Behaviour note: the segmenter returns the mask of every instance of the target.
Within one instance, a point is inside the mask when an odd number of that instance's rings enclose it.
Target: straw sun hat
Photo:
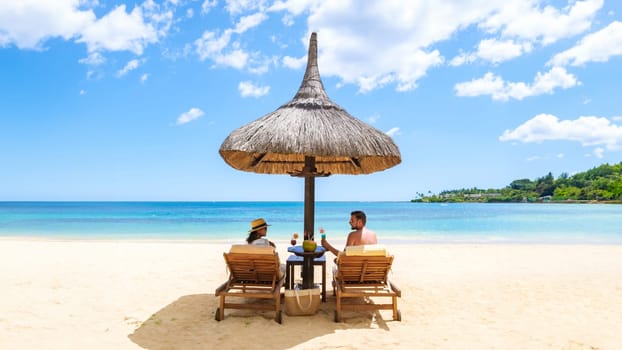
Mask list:
[[[248,233],[253,232],[271,225],[267,224],[265,220],[263,218],[259,218],[254,220],[251,222],[251,228]]]

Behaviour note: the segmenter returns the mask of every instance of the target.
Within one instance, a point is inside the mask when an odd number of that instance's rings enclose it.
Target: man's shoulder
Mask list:
[[[373,235],[375,236],[376,234],[376,232],[365,227],[364,229],[363,229],[366,234]]]
[[[364,227],[363,232],[361,239],[364,245],[365,244],[377,244],[377,236],[375,232]]]

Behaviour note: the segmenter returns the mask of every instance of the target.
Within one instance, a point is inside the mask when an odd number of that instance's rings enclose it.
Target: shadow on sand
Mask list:
[[[341,323],[334,323],[334,297],[329,297],[326,303],[321,303],[320,309],[316,315],[308,316],[289,317],[283,312],[282,325],[274,321],[274,312],[247,310],[226,310],[224,320],[219,322],[215,320],[215,311],[218,305],[218,299],[212,294],[185,295],[155,313],[128,336],[131,341],[146,349],[209,349],[218,347],[223,348],[256,348],[287,349],[315,338],[335,333],[336,330],[379,328],[389,331],[389,327],[379,312],[345,313]]]

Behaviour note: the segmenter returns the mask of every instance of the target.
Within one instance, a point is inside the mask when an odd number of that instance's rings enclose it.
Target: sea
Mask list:
[[[323,227],[328,237],[343,241],[350,230],[348,222],[352,210],[364,210],[367,215],[367,227],[377,232],[380,242],[388,244],[427,243],[594,244],[622,244],[622,205],[602,204],[580,204],[514,203],[510,204],[448,203],[372,202],[315,202],[315,235]],[[263,218],[269,223],[268,238],[275,240],[289,240],[292,235],[303,231],[303,202],[222,202],[0,202],[0,238],[67,239],[100,240],[202,240],[226,242],[244,242],[253,219]]]

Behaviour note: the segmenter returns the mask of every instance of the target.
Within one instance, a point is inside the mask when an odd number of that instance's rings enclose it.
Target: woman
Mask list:
[[[259,245],[269,245],[276,248],[275,244],[264,237],[267,235],[267,227],[271,225],[268,225],[262,217],[251,221],[251,229],[248,236],[246,240],[247,240],[248,244]]]

